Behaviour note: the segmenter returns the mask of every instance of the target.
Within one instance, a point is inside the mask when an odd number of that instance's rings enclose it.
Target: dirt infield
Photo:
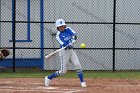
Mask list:
[[[45,87],[44,84],[44,78],[0,78],[0,93],[140,93],[140,80],[134,80],[116,79],[86,79],[87,85],[87,87],[85,88],[80,87],[78,79],[71,79],[61,78],[57,78],[51,81],[50,87]]]

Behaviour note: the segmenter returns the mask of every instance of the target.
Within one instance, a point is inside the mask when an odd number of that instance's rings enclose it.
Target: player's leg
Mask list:
[[[70,53],[66,50],[63,50],[65,51],[61,51],[59,54],[61,63],[61,69],[60,70],[55,72],[49,76],[48,77],[50,80],[58,76],[64,75],[67,71],[67,65],[70,57]]]
[[[68,53],[65,49],[63,52],[62,50],[59,54],[61,63],[61,70],[55,72],[50,75],[45,77],[45,85],[48,86],[49,86],[49,84],[50,80],[51,80],[56,77],[63,75],[67,72],[67,64],[69,60],[70,56],[69,51]]]
[[[77,72],[78,78],[79,76],[80,82],[82,87],[86,87],[86,83],[85,83],[82,69],[81,65],[79,61],[78,57],[74,51],[72,51],[72,54],[70,60],[75,67],[75,68]]]

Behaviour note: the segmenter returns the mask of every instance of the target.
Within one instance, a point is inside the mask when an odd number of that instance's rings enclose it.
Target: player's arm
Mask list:
[[[56,36],[56,38],[60,45],[64,47],[69,45],[59,36],[59,32]]]
[[[69,27],[68,26],[69,32],[70,33],[72,37],[71,38],[72,43],[76,43],[77,37],[77,35],[75,31]]]
[[[56,38],[61,46],[61,49],[63,47],[67,47],[64,49],[73,49],[73,48],[72,44],[74,43],[68,43],[63,40],[58,34],[56,37]]]
[[[75,35],[74,34],[73,39],[77,40],[77,35]]]

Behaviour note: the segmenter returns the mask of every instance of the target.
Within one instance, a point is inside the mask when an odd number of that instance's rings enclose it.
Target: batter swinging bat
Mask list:
[[[55,51],[45,56],[46,59],[54,55],[54,54],[59,52],[69,46],[72,45],[71,43],[70,45],[66,46]]]

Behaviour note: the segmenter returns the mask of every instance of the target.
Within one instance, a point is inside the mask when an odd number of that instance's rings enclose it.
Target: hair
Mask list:
[[[57,27],[58,32],[59,31],[59,27]],[[66,25],[62,25],[64,26],[65,29],[66,27]]]

